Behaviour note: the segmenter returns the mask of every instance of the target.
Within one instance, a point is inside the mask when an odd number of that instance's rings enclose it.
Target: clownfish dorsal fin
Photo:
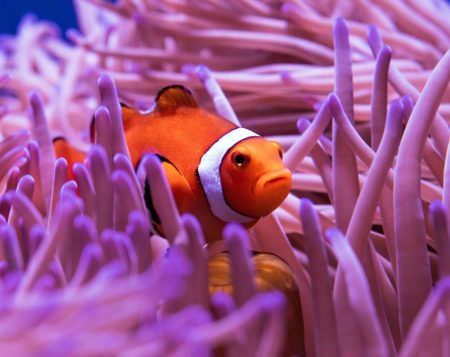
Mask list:
[[[181,85],[173,85],[162,88],[157,95],[155,100],[156,106],[156,111],[165,114],[173,113],[177,108],[182,107],[190,107],[194,108],[198,107],[197,103],[189,89]]]

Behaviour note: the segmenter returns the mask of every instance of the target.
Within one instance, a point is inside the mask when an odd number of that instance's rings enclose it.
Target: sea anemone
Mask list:
[[[450,296],[449,186],[450,54],[450,7],[443,1],[394,0],[352,1],[267,0],[193,1],[129,1],[75,0],[80,29],[67,32],[70,44],[61,39],[57,26],[28,16],[22,20],[17,35],[0,37],[0,292],[1,296],[0,351],[6,355],[98,355],[169,356],[232,355],[259,356],[296,355],[319,356],[439,356],[449,354],[448,307]],[[161,237],[151,227],[139,178],[131,165],[122,126],[119,102],[148,111],[160,87],[179,83],[193,89],[201,105],[229,120],[279,142],[285,150],[284,163],[293,173],[293,189],[281,206],[248,231],[233,222],[224,229],[222,239],[207,246],[198,220],[189,214],[179,215],[160,162],[152,155],[143,156],[139,169],[146,174],[165,235]],[[65,159],[55,157],[52,140],[62,136],[76,148],[87,153],[86,161],[69,168]],[[90,144],[90,121],[95,116],[96,141]]]

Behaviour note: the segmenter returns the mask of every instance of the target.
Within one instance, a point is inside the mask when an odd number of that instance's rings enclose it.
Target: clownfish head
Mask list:
[[[216,142],[202,158],[199,167],[199,176],[212,211],[217,217],[224,221],[236,221],[242,223],[248,223],[267,215],[277,208],[287,196],[291,187],[291,172],[282,164],[282,148],[277,142],[269,141],[246,129],[238,128],[226,134]]]
[[[236,144],[228,151],[223,160],[221,166],[221,176],[224,196],[229,206],[241,214],[252,217],[261,217],[267,215],[279,206],[289,193],[291,186],[291,172],[282,164],[282,147],[276,142],[266,140],[260,137],[250,137]]]

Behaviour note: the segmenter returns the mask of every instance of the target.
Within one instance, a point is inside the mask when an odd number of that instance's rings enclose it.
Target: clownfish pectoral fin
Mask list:
[[[185,87],[181,85],[173,85],[162,88],[157,95],[155,100],[156,104],[156,111],[157,111],[163,114],[168,114],[172,113],[179,107],[190,107],[194,108],[198,107],[198,106],[191,92]]]
[[[175,166],[175,165],[165,158],[159,155],[157,155],[161,162],[161,164],[166,176],[173,195],[179,212],[184,213],[188,208],[193,195],[191,188],[185,177]],[[164,236],[161,225],[161,221],[157,211],[154,205],[148,180],[146,180],[144,188],[144,199],[146,206],[149,211],[154,228],[156,229],[158,233]]]
[[[167,161],[163,161],[162,164],[163,169],[167,178],[178,209],[180,213],[184,213],[188,208],[188,207],[193,195],[191,188],[188,182],[185,177],[181,173],[173,164]]]
[[[68,175],[68,179],[73,179],[72,168],[73,164],[78,162],[81,163],[85,160],[86,154],[83,152],[76,149],[69,144],[66,139],[61,137],[57,137],[53,139],[53,144],[56,158],[64,158],[67,162],[69,170]]]

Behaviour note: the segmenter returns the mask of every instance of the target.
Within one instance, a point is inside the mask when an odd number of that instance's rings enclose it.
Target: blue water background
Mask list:
[[[0,0],[0,34],[15,34],[19,23],[24,14],[31,13],[35,14],[39,20],[49,20],[58,24],[64,34],[67,29],[72,28],[76,28],[77,24],[72,0]],[[109,1],[114,2],[114,0]]]
[[[63,35],[68,28],[77,28],[77,24],[72,0],[0,0],[0,34],[15,34],[22,17],[26,14],[32,13],[40,20],[48,20],[57,23]]]

